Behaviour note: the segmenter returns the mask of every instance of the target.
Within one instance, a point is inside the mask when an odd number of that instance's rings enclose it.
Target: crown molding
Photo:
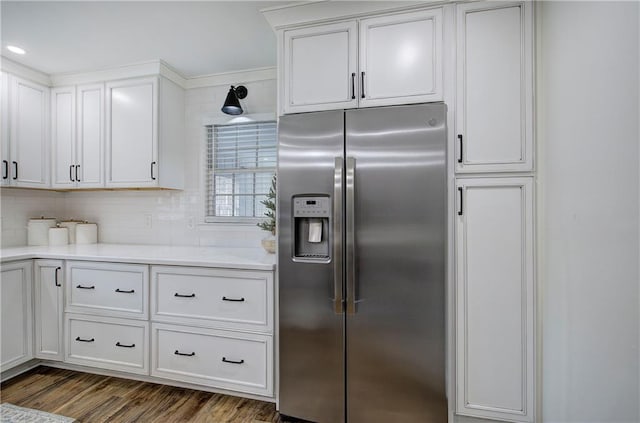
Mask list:
[[[276,79],[276,67],[259,68],[205,75],[191,78],[186,78],[163,60],[158,60],[131,64],[94,71],[46,75],[47,74],[20,64],[0,55],[0,66],[1,70],[50,87],[55,87],[104,82],[130,78],[161,75],[175,83],[184,89],[198,88],[225,85],[234,85],[259,81]]]
[[[266,68],[261,68],[238,71],[221,73],[201,76],[187,79],[185,89],[197,88],[225,85],[235,85],[266,80],[272,80],[276,79],[276,67],[264,67]]]
[[[42,72],[14,61],[3,56],[0,56],[0,70],[43,85],[50,86],[51,84],[50,76]]]
[[[261,12],[274,31],[284,28],[313,23],[320,23],[335,20],[353,19],[372,14],[393,11],[397,11],[419,7],[428,6],[439,3],[445,3],[451,0],[393,1],[347,1],[317,0],[315,1],[297,2],[287,5],[262,9]]]

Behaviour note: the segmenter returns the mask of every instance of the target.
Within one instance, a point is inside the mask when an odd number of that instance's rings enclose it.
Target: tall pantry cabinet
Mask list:
[[[463,416],[499,421],[532,422],[536,419],[535,255],[535,193],[533,89],[533,2],[456,1],[443,5],[394,6],[391,2],[369,2],[357,9],[347,4],[300,6],[263,12],[278,35],[278,70],[279,110],[281,114],[349,108],[444,101],[448,109],[448,147],[450,215],[449,266],[451,272],[449,310],[449,400],[450,422],[462,421]]]
[[[535,409],[535,312],[533,126],[533,12],[531,2],[475,2],[456,5],[456,50],[455,181],[456,209],[454,246],[456,315],[456,414],[510,421],[533,422]]]

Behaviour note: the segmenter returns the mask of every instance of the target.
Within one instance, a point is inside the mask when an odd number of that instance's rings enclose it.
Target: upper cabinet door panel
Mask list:
[[[107,156],[107,186],[116,187],[140,187],[157,185],[154,179],[154,162],[157,162],[157,92],[158,82],[157,78],[148,78],[107,84],[108,125]]]
[[[104,181],[103,153],[104,147],[104,85],[98,83],[97,85],[83,86],[78,87],[77,99],[78,109],[78,121],[77,128],[78,144],[77,163],[80,167],[77,182],[80,187],[86,188],[104,187]]]
[[[10,148],[12,171],[12,181],[16,186],[46,188],[49,182],[48,165],[49,150],[48,139],[48,88],[19,78],[14,77],[12,91],[13,99],[12,106],[11,144]]]
[[[72,188],[75,184],[75,147],[76,143],[75,134],[75,87],[54,88],[51,93],[51,103],[52,125],[51,135],[52,139],[51,151],[52,157],[52,187],[57,188]]]
[[[457,117],[458,151],[457,172],[530,171],[533,165],[532,128],[532,4],[528,2],[509,3],[495,2],[480,2],[457,5]]]
[[[348,22],[284,31],[284,113],[357,107],[357,25],[355,21]]]
[[[2,160],[1,165],[1,174],[0,185],[2,186],[9,185],[11,180],[10,171],[10,166],[9,143],[10,138],[9,129],[9,113],[10,91],[9,78],[6,73],[2,72],[0,75],[0,155]]]
[[[360,20],[360,49],[359,53],[360,85],[365,91],[360,93],[360,106],[364,107],[436,101],[442,101],[442,8]]]

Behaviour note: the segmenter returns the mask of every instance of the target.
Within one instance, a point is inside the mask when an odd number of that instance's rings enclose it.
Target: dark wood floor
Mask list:
[[[170,423],[187,422],[203,423],[207,422],[218,423],[228,422],[241,423],[273,422],[282,423],[275,408],[275,404],[242,398],[168,386],[45,367],[41,366],[2,384],[0,390],[0,401],[75,418],[78,422],[85,423],[109,422],[114,423],[135,422],[139,423],[156,422]]]

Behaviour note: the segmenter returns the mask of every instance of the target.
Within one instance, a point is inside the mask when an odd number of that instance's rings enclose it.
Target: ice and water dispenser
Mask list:
[[[294,259],[314,261],[325,261],[329,260],[330,255],[329,242],[330,234],[329,230],[331,207],[330,196],[304,196],[293,196],[294,240]]]

